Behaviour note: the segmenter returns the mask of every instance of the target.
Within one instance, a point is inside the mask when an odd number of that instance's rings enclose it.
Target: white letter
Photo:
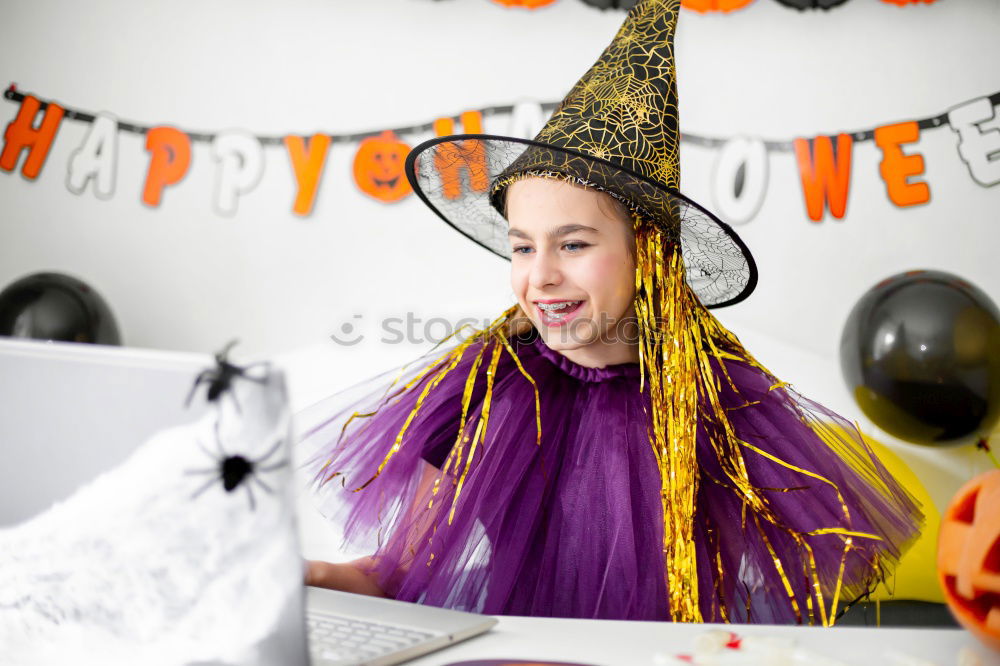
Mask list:
[[[745,223],[752,219],[759,209],[766,193],[768,177],[768,158],[766,149],[761,139],[738,137],[728,141],[718,155],[713,171],[712,188],[715,206],[722,219],[729,224],[738,225]]]
[[[215,207],[222,215],[235,215],[239,196],[252,190],[259,182],[263,173],[263,150],[257,138],[243,131],[229,131],[217,135],[213,141],[212,150],[213,157],[218,163],[214,201]]]
[[[118,147],[117,142],[117,119],[110,114],[102,113],[96,116],[82,144],[72,153],[68,162],[67,187],[71,192],[78,195],[83,194],[88,182],[93,178],[95,195],[101,199],[109,199],[114,193]]]
[[[534,138],[544,125],[546,120],[542,107],[538,102],[526,100],[516,103],[511,113],[508,131],[508,136],[529,139]]]
[[[994,128],[983,131],[979,124],[994,120],[994,110],[988,98],[982,97],[959,106],[949,111],[948,116],[949,124],[959,137],[958,150],[960,157],[967,165],[973,179],[982,186],[990,186],[1000,183],[1000,158],[992,159],[1000,149],[1000,131]]]

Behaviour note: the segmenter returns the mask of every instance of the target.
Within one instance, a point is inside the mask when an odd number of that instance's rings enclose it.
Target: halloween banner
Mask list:
[[[265,175],[264,149],[285,151],[295,187],[291,210],[300,217],[311,215],[331,145],[354,144],[353,177],[359,191],[384,204],[404,200],[412,193],[402,168],[411,145],[405,138],[484,133],[484,117],[505,117],[508,123],[498,133],[525,138],[534,137],[556,104],[527,101],[472,110],[419,125],[351,134],[317,133],[309,135],[261,136],[239,129],[214,134],[190,132],[169,125],[147,126],[120,120],[111,114],[80,111],[18,91],[13,84],[3,93],[6,100],[21,104],[17,114],[4,130],[0,169],[12,174],[21,162],[21,174],[30,181],[38,178],[64,119],[91,125],[66,166],[66,189],[81,196],[89,190],[101,200],[115,196],[119,132],[144,134],[148,164],[140,199],[147,207],[159,208],[165,192],[180,185],[192,162],[192,142],[208,142],[216,173],[212,205],[220,215],[235,216],[241,198],[252,192]],[[883,182],[887,199],[900,209],[929,203],[933,189],[925,177],[925,157],[913,147],[924,132],[951,128],[958,157],[971,179],[983,188],[1000,184],[1000,134],[996,117],[1000,91],[957,104],[939,115],[884,124],[870,129],[780,140],[745,137],[717,138],[681,132],[681,141],[717,151],[710,185],[717,213],[730,224],[745,224],[753,219],[767,194],[771,153],[791,153],[796,161],[806,217],[813,222],[844,217],[850,193],[854,144],[871,141],[882,154],[877,175]],[[480,189],[485,186],[473,174],[448,174],[447,180],[455,184],[457,198],[463,188]]]
[[[682,0],[681,6],[686,9],[701,13],[714,12],[729,12],[741,9],[753,4],[756,0]],[[845,4],[848,0],[776,0],[783,6],[799,10],[814,9],[821,9],[825,10]],[[554,4],[558,0],[491,0],[496,4],[506,7],[533,10]],[[604,10],[609,9],[628,10],[635,4],[637,0],[581,0],[584,4]],[[900,6],[915,4],[931,4],[936,0],[881,0],[885,3]]]

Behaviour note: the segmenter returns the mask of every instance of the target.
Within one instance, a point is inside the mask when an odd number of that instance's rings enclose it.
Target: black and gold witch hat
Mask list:
[[[616,36],[589,71],[575,85],[534,140],[479,134],[438,137],[418,145],[408,156],[406,170],[409,181],[422,200],[451,226],[497,255],[510,259],[510,248],[503,211],[504,188],[521,177],[538,176],[564,179],[605,191],[648,220],[658,224],[670,240],[679,242],[687,271],[686,279],[705,307],[719,307],[743,301],[757,285],[756,266],[747,247],[730,227],[679,192],[679,128],[673,41],[680,0],[642,0],[633,7]]]

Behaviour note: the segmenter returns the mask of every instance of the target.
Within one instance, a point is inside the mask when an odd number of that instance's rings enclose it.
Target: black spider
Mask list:
[[[217,474],[193,494],[191,499],[195,499],[220,479],[226,492],[231,492],[241,485],[247,490],[251,510],[255,510],[256,502],[248,479],[255,482],[268,493],[273,493],[272,488],[261,480],[256,473],[276,470],[288,464],[287,459],[261,467],[260,464],[266,461],[277,452],[284,440],[278,439],[266,453],[257,459],[249,459],[240,455],[228,455],[223,448],[219,434],[219,425],[217,420],[213,428],[219,455],[214,455],[198,440],[198,446],[211,458],[215,459],[217,465],[211,468],[194,470],[186,470],[186,474]]]
[[[238,366],[227,361],[230,349],[239,341],[235,339],[230,342],[219,352],[215,353],[216,367],[203,370],[196,378],[193,384],[185,402],[185,407],[188,407],[197,388],[202,382],[208,382],[207,397],[208,402],[216,402],[223,393],[229,391],[237,411],[241,411],[234,392],[230,390],[235,377],[242,377],[260,383],[264,383],[266,379],[248,376],[245,372],[253,367],[260,365],[267,365],[266,360],[246,366]]]

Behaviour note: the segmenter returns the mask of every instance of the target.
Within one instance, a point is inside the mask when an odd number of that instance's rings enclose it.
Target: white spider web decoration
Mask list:
[[[301,633],[303,576],[295,532],[291,463],[261,474],[271,493],[255,487],[256,502],[253,511],[241,486],[228,493],[221,483],[193,497],[207,478],[187,471],[217,464],[202,444],[213,442],[216,419],[221,419],[221,444],[228,454],[260,459],[279,438],[284,441],[271,463],[288,456],[290,418],[281,374],[272,374],[265,385],[236,380],[241,409],[237,413],[227,395],[199,421],[159,432],[141,445],[122,465],[99,476],[64,501],[24,523],[0,532],[0,662],[20,665],[63,663],[138,664],[245,664],[306,663],[305,637],[278,645],[290,629]]]

